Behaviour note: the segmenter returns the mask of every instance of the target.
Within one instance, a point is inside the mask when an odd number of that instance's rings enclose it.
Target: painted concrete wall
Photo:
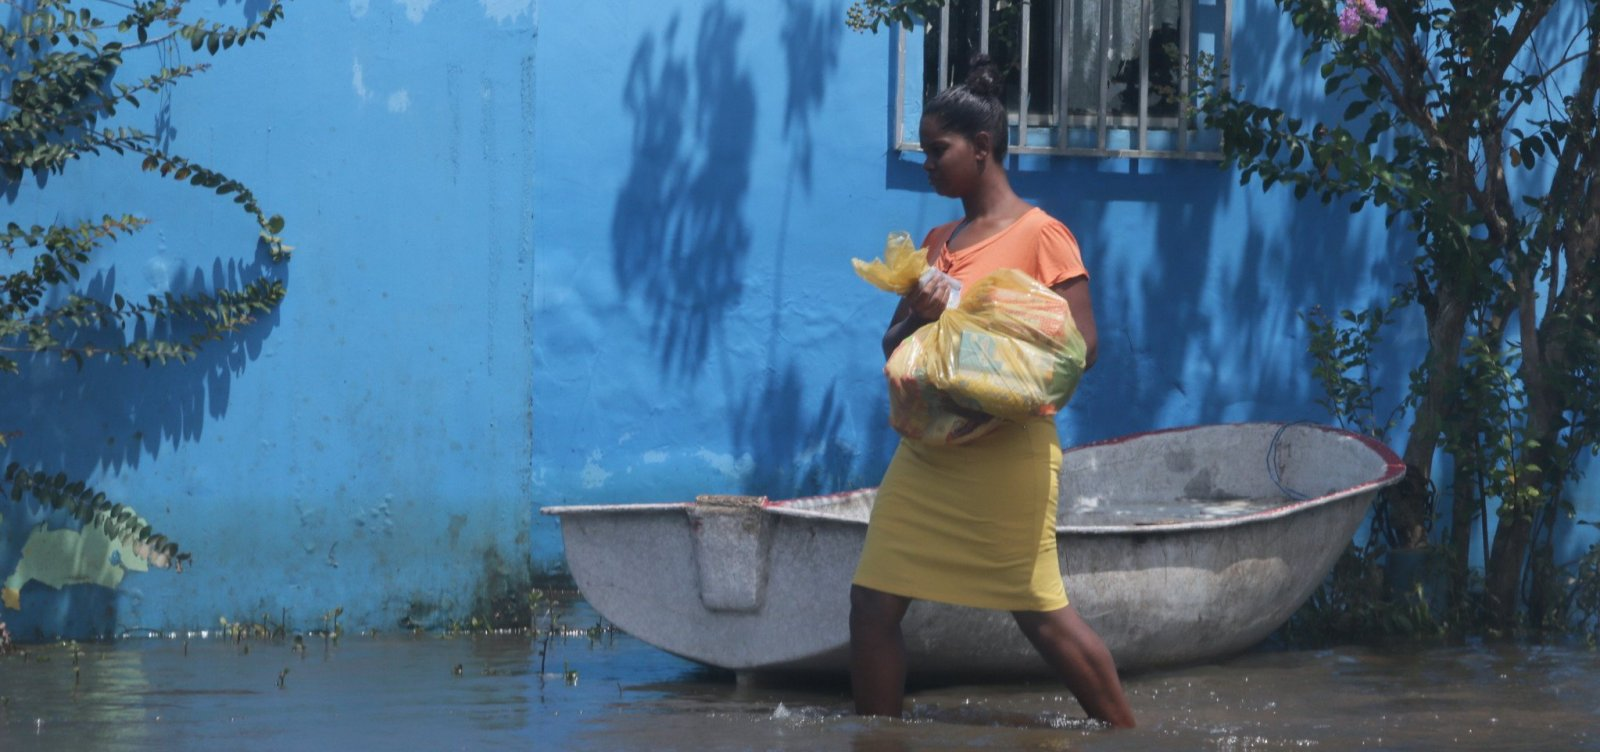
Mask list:
[[[274,273],[286,279],[290,292],[280,311],[183,368],[93,367],[84,372],[42,362],[5,388],[23,396],[0,405],[0,424],[22,427],[10,459],[64,469],[133,506],[195,556],[191,571],[129,576],[115,596],[91,585],[73,586],[63,598],[36,584],[20,589],[22,613],[3,612],[17,635],[96,626],[215,627],[220,619],[289,618],[300,627],[321,626],[320,614],[343,605],[347,625],[393,627],[407,616],[422,624],[464,615],[483,590],[526,575],[531,540],[533,155],[535,22],[533,3],[297,2],[270,39],[218,57],[215,68],[127,118],[147,130],[164,129],[173,149],[251,184],[268,210],[286,216],[297,257],[280,270],[256,256],[254,222],[223,200],[137,172],[137,162],[110,157],[79,165],[41,190],[30,182],[5,203],[6,214],[34,221],[126,210],[151,219],[149,229],[105,252],[87,289],[134,296]],[[253,1],[201,4],[218,20],[240,22],[263,5]],[[6,507],[6,541],[14,543],[42,519],[35,513]],[[9,571],[19,550],[1,548],[0,571]],[[207,59],[183,49],[168,59],[193,63]]]
[[[167,133],[174,149],[242,179],[286,219],[296,258],[280,269],[255,256],[253,224],[227,204],[139,173],[127,160],[101,159],[5,197],[4,213],[31,221],[131,210],[154,224],[105,255],[87,289],[136,295],[278,274],[290,285],[282,311],[184,368],[90,367],[84,373],[38,361],[0,403],[0,425],[26,428],[7,460],[68,470],[138,509],[195,555],[191,571],[135,574],[119,587],[24,585],[19,610],[0,611],[16,633],[204,626],[288,610],[293,626],[316,626],[322,612],[342,605],[346,626],[389,628],[461,618],[561,560],[558,527],[534,512],[541,505],[687,499],[698,493],[743,492],[779,497],[875,484],[891,453],[877,342],[895,301],[854,278],[848,259],[876,255],[890,230],[922,232],[960,212],[926,187],[917,157],[891,152],[892,40],[847,31],[842,0],[763,2],[664,0],[355,0],[295,3],[267,42],[246,47],[129,120]],[[1015,187],[1074,229],[1091,270],[1102,338],[1100,363],[1059,423],[1065,441],[1080,442],[1163,426],[1237,420],[1327,419],[1315,401],[1298,313],[1313,305],[1356,307],[1388,292],[1388,258],[1408,251],[1373,218],[1238,186],[1237,176],[1207,163],[1034,158],[1012,164]],[[1287,25],[1266,2],[1236,9],[1236,79],[1257,94],[1315,108],[1322,87],[1302,73]],[[36,524],[61,525],[32,509],[0,506],[0,572],[11,571]],[[223,0],[216,16],[238,21],[261,3]],[[1422,346],[1414,325],[1388,340],[1394,353]],[[1382,375],[1398,392],[1403,371]]]

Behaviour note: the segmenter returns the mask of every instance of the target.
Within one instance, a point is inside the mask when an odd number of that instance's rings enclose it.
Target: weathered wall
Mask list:
[[[547,502],[680,498],[699,492],[727,489],[782,494],[875,480],[893,440],[883,426],[877,339],[895,301],[852,277],[847,259],[876,254],[890,229],[922,231],[959,213],[959,206],[927,190],[917,156],[888,153],[889,39],[846,32],[833,5],[791,2],[771,17],[738,11],[738,4],[649,4],[630,14],[619,46],[586,50],[558,44],[556,36],[604,36],[611,13],[555,3],[541,10],[540,119],[536,149],[538,212],[537,234],[535,312],[538,367],[535,388],[537,497]],[[1077,232],[1095,279],[1104,363],[1061,423],[1069,440],[1093,439],[1160,425],[1270,417],[1313,417],[1297,313],[1314,301],[1349,302],[1385,289],[1372,273],[1386,251],[1378,223],[1346,220],[1344,212],[1238,188],[1235,176],[1204,163],[1026,158],[1012,168],[1018,191],[1065,220]],[[577,427],[573,440],[544,440],[546,427]],[[1239,60],[1264,60],[1241,34]],[[565,61],[583,75],[560,72]]]
[[[269,40],[217,58],[217,67],[131,119],[169,133],[173,148],[244,180],[290,222],[285,234],[299,252],[284,270],[253,257],[253,225],[224,202],[151,178],[115,157],[85,163],[41,189],[30,182],[5,199],[5,213],[32,221],[128,210],[153,219],[151,228],[106,254],[89,289],[135,295],[281,273],[291,291],[280,313],[186,367],[160,369],[34,365],[0,408],[0,424],[27,428],[10,459],[68,470],[137,508],[195,554],[192,571],[131,576],[119,588],[26,586],[3,619],[50,633],[64,629],[197,626],[284,610],[303,627],[340,605],[348,627],[386,627],[456,618],[561,556],[557,525],[534,510],[552,504],[686,499],[700,492],[742,492],[781,496],[875,484],[893,448],[882,395],[878,338],[895,301],[854,278],[849,257],[877,255],[889,230],[923,231],[960,211],[925,187],[918,157],[890,151],[891,38],[847,31],[842,0],[717,1],[356,0],[294,3]],[[1375,219],[1238,186],[1237,176],[1208,163],[1035,158],[1012,165],[1016,188],[1074,228],[1092,273],[1102,340],[1100,364],[1059,424],[1068,442],[1195,422],[1320,418],[1297,313],[1315,304],[1349,308],[1388,292],[1387,257],[1404,252]],[[1235,31],[1236,78],[1256,93],[1314,106],[1322,87],[1304,76],[1285,24],[1267,3],[1241,3]],[[0,506],[0,572],[10,572],[41,514]],[[1422,346],[1414,326],[1388,340],[1398,352]],[[260,4],[223,1],[215,13],[229,21]],[[1396,393],[1405,373],[1384,374]]]
[[[252,185],[267,209],[285,215],[296,257],[279,269],[255,256],[255,224],[223,199],[138,172],[136,161],[108,157],[76,165],[41,191],[31,180],[3,205],[6,214],[28,222],[128,211],[153,221],[144,232],[105,251],[87,288],[132,296],[281,274],[291,291],[279,312],[185,367],[73,367],[43,363],[3,387],[20,397],[0,405],[0,424],[25,429],[9,456],[88,478],[113,498],[132,505],[195,556],[191,571],[130,576],[113,599],[91,585],[74,586],[64,598],[37,584],[21,588],[22,613],[4,612],[15,633],[108,626],[200,627],[267,613],[317,627],[323,612],[342,605],[349,625],[392,627],[408,614],[420,621],[465,613],[480,588],[500,574],[525,576],[531,526],[532,261],[535,10],[531,2],[297,2],[269,39],[216,57],[216,67],[128,117],[131,123],[169,135],[172,148]],[[7,505],[0,572],[8,572],[39,514]],[[221,21],[241,22],[260,2],[199,4]],[[205,62],[184,48],[165,52],[167,61]]]

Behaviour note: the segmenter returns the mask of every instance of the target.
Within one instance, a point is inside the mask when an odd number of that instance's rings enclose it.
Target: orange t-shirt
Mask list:
[[[959,222],[953,221],[930,230],[922,247],[942,250],[933,265],[968,286],[998,269],[1011,268],[1024,272],[1050,288],[1078,277],[1088,278],[1076,239],[1063,224],[1036,206],[1026,212],[1008,227],[976,244],[953,252],[943,247]]]

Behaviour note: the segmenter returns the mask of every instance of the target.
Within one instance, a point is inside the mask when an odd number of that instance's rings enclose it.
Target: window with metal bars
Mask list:
[[[1231,0],[949,0],[938,14],[912,28],[898,30],[897,149],[919,150],[917,130],[922,102],[966,76],[971,57],[978,52],[988,53],[1006,75],[1006,103],[1011,118],[1011,152],[1116,157],[1221,158],[1217,134],[1200,130],[1181,105],[1189,101],[1198,59],[1209,58],[1223,71],[1230,59]]]

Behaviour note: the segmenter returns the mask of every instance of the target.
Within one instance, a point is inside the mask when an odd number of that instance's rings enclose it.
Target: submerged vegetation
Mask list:
[[[414,627],[391,631],[371,630],[348,634],[339,621],[345,610],[340,605],[302,621],[287,609],[245,618],[218,617],[215,627],[172,631],[132,628],[121,630],[122,640],[164,641],[173,645],[166,654],[199,661],[199,666],[215,665],[218,656],[270,661],[291,660],[296,664],[272,669],[276,689],[294,691],[288,681],[296,665],[327,660],[352,647],[362,650],[396,644],[383,642],[388,637],[405,643],[418,639],[437,641],[490,639],[498,647],[486,653],[504,657],[473,668],[462,662],[440,664],[439,673],[405,678],[420,683],[472,676],[534,675],[541,693],[547,688],[576,687],[582,665],[595,659],[595,648],[615,648],[618,630],[598,616],[587,627],[573,623],[583,616],[577,591],[532,589],[524,595],[531,611],[521,628],[493,627],[474,618],[429,629]],[[72,673],[72,685],[79,684],[80,658],[86,654],[79,642],[69,640],[23,647],[12,646],[4,622],[0,622],[0,676],[7,676],[9,662],[45,664],[57,662]],[[0,694],[0,738],[4,738],[5,712],[12,696]]]
[[[285,14],[281,0],[272,0],[248,26],[227,26],[188,14],[189,0],[153,0],[125,4],[66,0],[0,3],[6,24],[0,31],[0,191],[16,196],[29,174],[41,186],[87,157],[140,156],[139,169],[228,198],[257,225],[257,248],[273,263],[285,263],[293,249],[282,240],[283,217],[266,212],[246,185],[200,163],[165,150],[164,135],[113,123],[113,118],[167,93],[181,81],[207,71],[209,64],[168,64],[178,46],[213,55],[261,38]],[[266,276],[236,289],[217,289],[207,293],[151,295],[140,301],[117,294],[91,298],[75,288],[97,251],[148,226],[149,219],[128,214],[108,213],[42,225],[6,221],[0,231],[0,248],[10,262],[20,253],[32,260],[8,264],[0,279],[0,372],[24,380],[32,365],[51,357],[83,367],[95,363],[162,364],[192,360],[203,346],[238,332],[277,308],[286,293],[282,281]],[[16,504],[30,499],[44,507],[64,511],[85,525],[97,525],[111,538],[132,541],[154,566],[183,565],[190,556],[131,509],[60,470],[11,462],[0,479],[0,492]],[[126,79],[123,67],[136,55],[158,59],[153,74]],[[0,426],[0,450],[28,438],[17,426]],[[12,384],[7,393],[28,388]]]

